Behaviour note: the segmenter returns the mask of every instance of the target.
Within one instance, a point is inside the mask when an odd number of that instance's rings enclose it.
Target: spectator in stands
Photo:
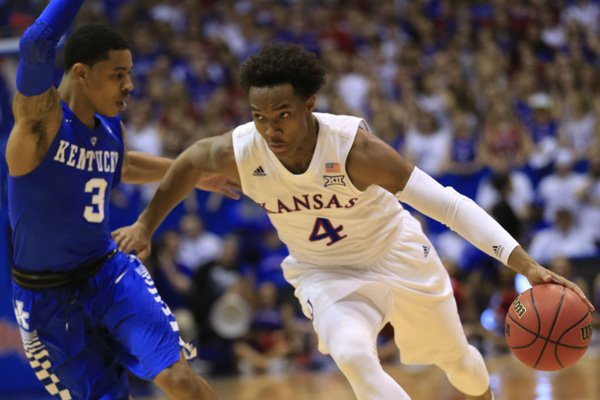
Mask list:
[[[573,171],[573,165],[575,161],[573,154],[569,149],[560,149],[557,154],[555,162],[555,172],[543,178],[539,183],[538,190],[540,196],[544,202],[544,218],[549,223],[553,222],[558,208],[566,206],[572,209],[575,213],[573,216],[577,221],[579,217],[578,209],[579,203],[578,195],[583,189],[587,180],[584,174]]]
[[[555,209],[555,215],[554,222],[550,227],[540,231],[533,236],[531,244],[529,248],[529,252],[534,259],[540,263],[547,264],[554,258],[558,256],[570,257],[583,257],[595,254],[596,249],[592,235],[586,231],[577,226],[575,222],[575,208],[562,206]]]
[[[233,356],[232,339],[230,333],[215,323],[213,312],[218,301],[228,294],[235,294],[246,300],[251,298],[248,282],[244,280],[240,273],[239,240],[236,236],[232,235],[224,239],[221,255],[219,259],[210,261],[198,268],[193,274],[189,300],[191,309],[198,333],[198,341],[203,344],[200,349],[200,357],[211,364],[211,373],[222,374],[232,373],[235,369],[235,361]]]
[[[594,131],[596,124],[596,118],[592,112],[589,100],[582,93],[576,93],[570,100],[569,108],[566,113],[561,126],[560,131],[561,145],[572,151],[576,161],[585,157],[594,137]]]
[[[524,165],[529,155],[531,148],[531,140],[516,117],[505,95],[500,94],[501,97],[490,103],[483,124],[483,133],[480,150],[483,163],[493,170],[501,170],[506,163],[512,169],[518,168]]]
[[[534,201],[535,193],[531,180],[529,176],[523,172],[512,168],[504,161],[498,164],[498,169],[492,171],[492,175],[482,180],[479,185],[476,196],[476,202],[482,206],[486,211],[490,212],[493,206],[499,201],[501,196],[498,190],[493,187],[491,177],[495,174],[509,174],[511,191],[508,197],[508,201],[511,207],[519,218],[526,218],[530,204]]]
[[[208,262],[216,260],[220,257],[223,245],[219,236],[211,232],[205,230],[203,221],[198,215],[189,213],[182,218],[180,222],[181,235],[177,259],[178,263],[193,271],[196,270]]]
[[[499,199],[491,209],[491,215],[499,222],[501,226],[509,232],[514,238],[521,238],[521,226],[522,224],[509,202],[509,197],[512,190],[510,175],[503,173],[499,173],[492,176],[491,181],[492,186],[499,194]]]
[[[539,92],[530,96],[528,100],[527,108],[524,112],[524,125],[533,142],[533,148],[529,158],[529,165],[536,171],[545,171],[553,162],[558,146],[558,122],[554,115],[553,103],[551,98],[547,93]]]
[[[583,229],[590,231],[593,236],[597,246],[600,248],[600,150],[596,153],[591,153],[589,160],[589,166],[585,183],[576,194],[581,204],[580,211],[580,220]]]
[[[177,319],[181,335],[184,340],[191,341],[196,338],[197,332],[189,304],[189,294],[192,284],[191,276],[193,271],[176,262],[179,245],[179,236],[177,232],[173,231],[166,231],[156,243],[154,255],[150,263],[156,286],[165,302],[170,307]]]
[[[573,267],[573,262],[568,258],[564,256],[558,256],[553,258],[549,264],[549,268],[555,272],[560,274],[566,277],[577,284],[588,297],[590,294],[590,288],[585,278],[579,274],[577,272]]]
[[[409,161],[418,165],[426,172],[432,175],[439,175],[444,172],[443,168],[446,164],[449,156],[451,136],[450,132],[447,128],[442,126],[438,120],[429,112],[421,108],[417,108],[417,114],[411,124],[406,134],[404,150],[405,155]]]
[[[253,314],[249,332],[244,339],[236,342],[234,346],[234,352],[238,360],[238,366],[242,374],[247,375],[257,373],[264,373],[275,374],[284,372],[289,365],[289,358],[291,351],[291,343],[286,334],[282,312],[277,293],[277,289],[274,284],[265,282],[258,289],[256,293],[256,308]]]
[[[242,0],[227,2],[148,2],[144,0],[106,0],[85,2],[79,21],[112,21],[133,41],[135,90],[127,127],[130,147],[174,157],[198,137],[221,132],[246,120],[249,110],[236,81],[238,64],[273,40],[302,41],[322,57],[329,69],[330,83],[318,96],[317,111],[350,114],[351,110],[335,88],[348,84],[346,61],[363,57],[356,86],[369,93],[356,105],[369,116],[375,132],[397,133],[382,138],[402,153],[407,145],[408,117],[415,117],[417,100],[435,110],[437,119],[453,121],[449,147],[450,163],[439,166],[438,144],[429,148],[413,136],[410,145],[415,156],[421,155],[438,173],[475,171],[482,154],[473,155],[472,146],[480,144],[487,114],[497,113],[495,103],[502,102],[508,115],[515,111],[523,127],[522,135],[534,142],[527,170],[517,170],[514,163],[503,160],[491,173],[508,173],[512,190],[506,200],[522,223],[523,242],[547,225],[540,216],[538,181],[549,173],[547,167],[538,172],[538,167],[552,161],[556,126],[560,124],[560,138],[587,151],[575,155],[577,168],[590,164],[585,186],[577,192],[582,229],[591,230],[597,242],[600,238],[600,193],[595,155],[600,154],[600,119],[592,117],[600,114],[596,65],[600,55],[600,42],[594,17],[598,1],[471,2],[466,0],[418,2],[397,1],[375,2],[337,0],[307,3],[276,0],[259,9],[261,3]],[[247,199],[218,206],[220,213],[206,212],[216,202],[199,202],[198,209],[210,230],[226,236],[232,229],[243,233],[242,241],[257,246],[255,238],[270,226],[261,208]],[[8,36],[18,36],[44,6],[39,0],[0,2],[0,32]],[[133,219],[149,198],[122,186],[113,192],[112,220],[127,221]],[[489,293],[474,271],[464,289],[466,302],[487,304]],[[490,213],[502,197],[488,177],[480,184],[476,199]],[[7,136],[11,126],[10,109],[1,99],[11,99],[14,88],[0,84],[0,137]],[[278,254],[254,252],[245,261],[264,266],[268,272],[277,261]],[[4,56],[0,65],[3,75],[13,77],[16,57]],[[584,118],[576,117],[576,98],[593,102],[594,111],[583,112]],[[439,252],[452,247],[452,258],[462,259],[462,247],[438,246]],[[160,143],[145,130],[144,117],[159,134]],[[509,140],[490,146],[494,150],[511,149]],[[595,119],[592,143],[588,144],[590,119]],[[462,190],[470,175],[462,175],[456,188]],[[568,132],[584,132],[574,141]],[[176,277],[175,287],[186,286]],[[511,134],[497,136],[511,140]],[[197,79],[203,74],[211,79]]]
[[[482,167],[480,157],[480,153],[477,151],[478,147],[478,138],[476,126],[474,126],[475,122],[467,113],[458,110],[453,113],[452,120],[452,138],[450,146],[450,150],[449,163],[445,169],[449,172],[462,175],[467,175],[475,173]]]

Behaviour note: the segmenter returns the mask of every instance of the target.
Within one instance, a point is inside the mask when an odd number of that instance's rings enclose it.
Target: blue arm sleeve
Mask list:
[[[39,95],[49,89],[53,82],[55,58],[55,48],[61,37],[74,20],[84,0],[52,0],[40,16],[26,31],[21,38],[19,44],[20,60],[17,72],[17,88],[22,95],[29,96]]]

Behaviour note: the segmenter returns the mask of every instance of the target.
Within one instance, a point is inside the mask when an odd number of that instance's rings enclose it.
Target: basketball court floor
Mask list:
[[[600,332],[595,330],[594,342],[585,355],[574,365],[559,372],[538,372],[523,365],[512,356],[507,354],[485,358],[487,363],[496,400],[600,400]],[[276,376],[261,375],[249,377],[236,377],[216,379],[208,379],[216,391],[218,400],[356,400],[349,385],[341,374],[334,370],[330,372],[310,372],[292,373]],[[389,364],[384,367],[405,389],[413,400],[464,400],[463,396],[450,385],[442,371],[435,367],[426,366],[418,367],[409,367]],[[44,392],[28,395],[24,394],[0,396],[1,400],[48,400],[52,398]],[[166,400],[165,396],[158,395],[135,396],[135,400]]]
[[[596,345],[590,348],[581,360],[574,365],[559,372],[538,372],[523,365],[510,355],[503,355],[485,359],[491,374],[491,383],[497,400],[600,400],[600,347]],[[276,377],[262,376],[230,378],[210,381],[217,393],[220,400],[355,400],[350,387],[343,376],[336,372],[322,373],[306,373],[302,372]],[[442,371],[435,367],[410,368],[399,365],[386,365],[386,369],[405,389],[413,400],[454,400],[465,399],[448,382]]]

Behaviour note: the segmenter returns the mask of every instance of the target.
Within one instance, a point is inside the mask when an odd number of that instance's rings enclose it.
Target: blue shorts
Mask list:
[[[184,344],[180,339],[176,321],[168,306],[161,299],[147,270],[137,258],[119,252],[108,260],[98,273],[89,279],[87,285],[72,290],[64,289],[26,290],[13,283],[13,304],[27,356],[38,379],[42,382],[49,393],[61,399],[128,399],[127,369],[144,380],[152,380],[163,370],[179,360],[181,348]]]

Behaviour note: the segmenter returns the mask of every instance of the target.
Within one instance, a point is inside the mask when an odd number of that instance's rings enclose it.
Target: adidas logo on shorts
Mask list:
[[[252,175],[255,176],[266,176],[266,174],[262,167],[263,166],[259,166],[259,167],[255,169]]]

